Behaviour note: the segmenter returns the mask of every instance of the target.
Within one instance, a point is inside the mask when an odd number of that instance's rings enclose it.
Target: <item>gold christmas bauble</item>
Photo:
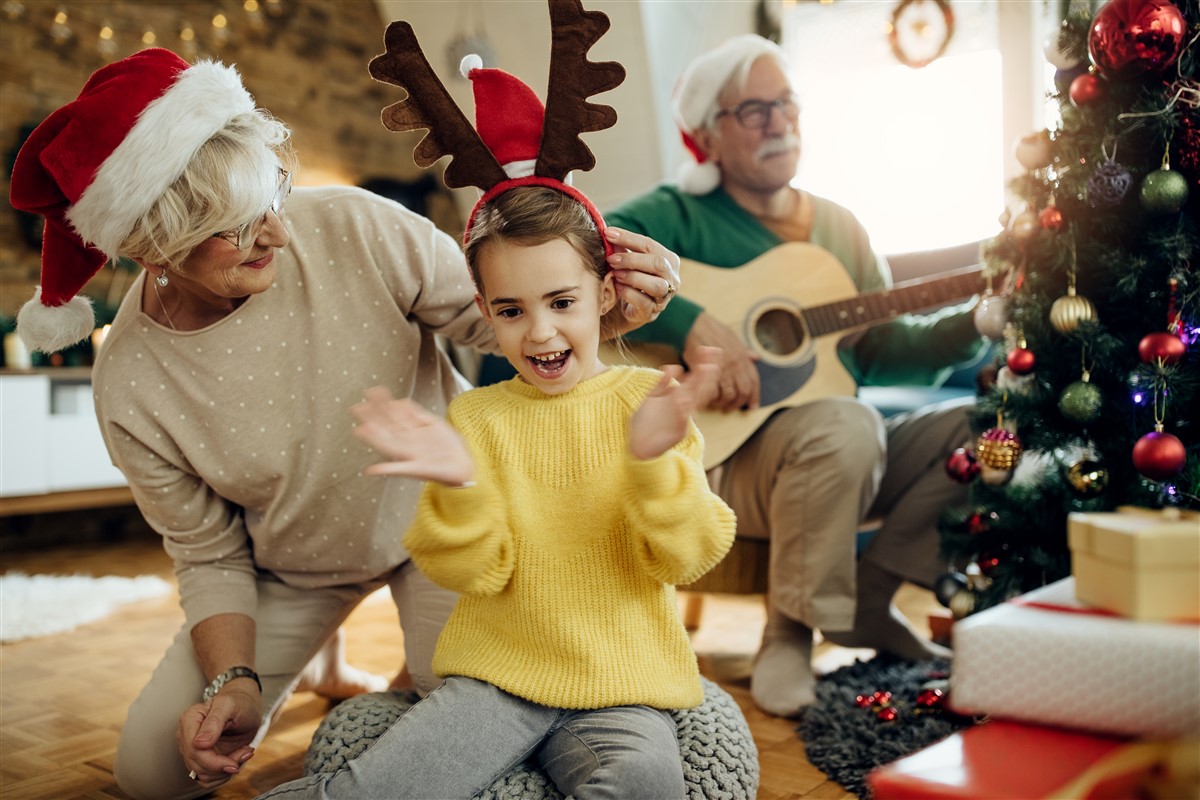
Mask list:
[[[1083,322],[1090,322],[1096,320],[1097,312],[1093,303],[1085,297],[1070,292],[1055,301],[1052,306],[1049,313],[1049,319],[1055,330],[1064,335],[1070,334]]]
[[[1094,496],[1103,492],[1108,482],[1108,472],[1102,465],[1089,459],[1085,459],[1075,463],[1068,468],[1067,479],[1072,488],[1081,495]]]
[[[976,458],[980,464],[993,469],[1008,471],[1014,469],[1021,456],[1023,449],[1021,442],[1015,434],[1003,428],[993,428],[984,432],[979,438],[976,445]]]

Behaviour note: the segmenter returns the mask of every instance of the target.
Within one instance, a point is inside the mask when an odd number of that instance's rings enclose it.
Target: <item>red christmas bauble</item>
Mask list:
[[[1104,76],[1130,78],[1163,71],[1174,63],[1182,50],[1187,24],[1179,8],[1166,0],[1111,0],[1095,14],[1089,33],[1088,48],[1090,60]]]
[[[1106,92],[1103,81],[1097,76],[1091,73],[1086,73],[1075,78],[1070,85],[1068,94],[1073,105],[1080,107],[1090,104],[1102,98]]]
[[[990,530],[993,524],[999,521],[999,516],[997,512],[993,511],[986,512],[976,512],[971,514],[967,520],[967,528],[969,533],[973,535],[979,535],[985,533]]]
[[[1039,213],[1039,220],[1043,229],[1051,231],[1057,231],[1061,229],[1064,223],[1064,217],[1062,211],[1056,206],[1048,206]]]
[[[960,483],[968,483],[979,474],[980,467],[973,452],[963,447],[959,447],[948,458],[945,466],[948,477]]]
[[[1132,453],[1133,464],[1140,473],[1154,481],[1164,481],[1178,474],[1183,468],[1187,458],[1186,448],[1176,436],[1162,432],[1152,432],[1143,436],[1135,443]]]
[[[1006,358],[1006,363],[1009,369],[1014,373],[1020,375],[1025,375],[1031,373],[1034,369],[1036,361],[1036,357],[1032,351],[1022,347],[1018,347],[1010,351]]]
[[[1153,364],[1160,361],[1164,364],[1173,364],[1180,360],[1186,352],[1187,348],[1185,344],[1178,335],[1167,332],[1157,332],[1146,335],[1139,343],[1138,350],[1140,359],[1146,363]]]

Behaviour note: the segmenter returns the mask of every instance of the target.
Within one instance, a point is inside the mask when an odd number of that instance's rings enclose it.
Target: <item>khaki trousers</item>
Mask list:
[[[966,502],[966,488],[947,478],[944,469],[945,457],[968,439],[967,412],[972,399],[955,400],[884,420],[874,408],[855,398],[825,398],[775,413],[712,477],[718,492],[737,514],[738,536],[770,540],[769,603],[790,618],[812,627],[835,631],[852,630],[855,610],[856,536],[862,520],[883,516],[883,525],[863,556],[898,577],[928,587],[945,568],[938,556],[937,518],[948,504]]]
[[[267,575],[259,579],[258,589],[256,668],[263,685],[264,722],[254,743],[256,747],[266,734],[272,719],[291,694],[302,670],[356,607],[370,593],[387,584],[398,608],[408,666],[418,689],[425,694],[440,682],[433,674],[431,664],[437,638],[458,596],[432,583],[409,560],[383,579],[361,584],[320,589],[292,588]],[[157,800],[197,797],[208,793],[189,779],[176,742],[180,714],[199,700],[207,683],[196,662],[188,625],[182,626],[150,680],[132,706],[120,736],[113,770],[120,788],[133,799]]]

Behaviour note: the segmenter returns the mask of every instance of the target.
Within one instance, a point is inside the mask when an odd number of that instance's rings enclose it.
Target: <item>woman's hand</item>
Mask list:
[[[262,697],[254,682],[248,679],[238,679],[227,684],[207,703],[196,703],[182,713],[177,736],[184,765],[195,774],[195,779],[202,788],[214,788],[239,772],[241,766],[253,756],[255,750],[250,745],[262,724]]]
[[[374,387],[366,391],[364,402],[352,406],[351,413],[359,423],[353,434],[382,456],[386,460],[366,468],[367,475],[393,475],[436,481],[452,486],[460,486],[470,483],[474,477],[474,465],[468,450],[460,435],[443,419],[428,412],[410,399],[394,399],[386,388]]]
[[[720,353],[719,378],[716,393],[711,402],[711,409],[725,412],[734,410],[758,408],[760,400],[760,379],[756,365],[757,357],[745,345],[733,330],[707,312],[703,312],[697,318],[685,342],[683,358],[690,366],[702,351],[718,348]]]
[[[677,255],[648,237],[613,227],[607,227],[604,234],[616,251],[608,257],[608,264],[613,271],[618,297],[618,307],[623,311],[625,327],[618,332],[627,332],[656,319],[680,287],[679,260]]]
[[[687,372],[679,365],[663,366],[664,375],[631,418],[629,429],[629,448],[636,459],[647,460],[658,457],[682,440],[687,431],[689,419],[694,411],[705,406],[716,391],[721,353],[718,348],[700,348],[696,352]]]

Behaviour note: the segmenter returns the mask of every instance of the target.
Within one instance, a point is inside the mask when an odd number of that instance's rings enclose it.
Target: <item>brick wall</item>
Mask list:
[[[383,49],[383,24],[373,0],[258,0],[257,11],[247,12],[244,0],[138,0],[82,1],[8,0],[0,5],[0,152],[6,158],[0,185],[6,204],[0,216],[0,315],[10,317],[31,294],[40,272],[37,245],[29,243],[17,212],[7,205],[12,158],[28,127],[36,124],[54,109],[74,99],[92,71],[141,48],[145,30],[153,30],[156,45],[172,49],[190,60],[206,56],[237,65],[254,99],[289,125],[301,163],[300,184],[357,183],[374,176],[414,181],[424,173],[412,163],[411,152],[422,134],[389,132],[379,122],[380,109],[402,97],[401,89],[372,81],[367,72],[368,60]],[[101,302],[117,301],[131,275],[108,267],[89,284],[86,292]],[[452,234],[460,224],[451,198],[437,194],[429,215]],[[228,40],[218,45],[212,20],[218,12],[226,15]],[[100,34],[106,24],[113,30],[109,57],[102,52]],[[194,51],[179,36],[189,24],[194,32]],[[54,27],[58,10],[66,11],[66,26]],[[72,35],[61,43],[54,35],[68,29]]]

